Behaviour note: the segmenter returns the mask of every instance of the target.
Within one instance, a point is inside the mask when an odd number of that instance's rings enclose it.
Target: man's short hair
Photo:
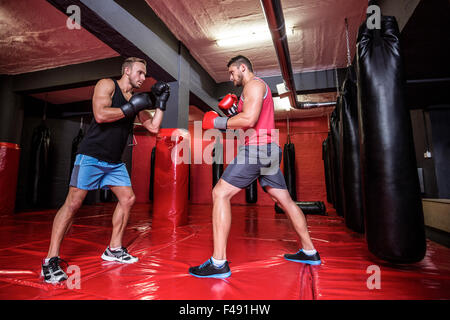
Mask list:
[[[250,72],[253,72],[253,69],[252,64],[248,58],[244,56],[240,55],[239,55],[230,59],[230,60],[227,65],[227,67],[231,67],[229,66],[234,65],[238,66],[242,64],[246,65]]]
[[[140,58],[134,57],[130,57],[126,59],[125,60],[122,65],[122,75],[124,74],[125,70],[127,67],[131,69],[132,65],[136,62],[140,62],[144,64],[146,68],[147,64],[146,60]]]

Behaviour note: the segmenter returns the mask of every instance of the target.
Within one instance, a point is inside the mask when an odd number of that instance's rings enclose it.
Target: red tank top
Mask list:
[[[261,145],[268,144],[273,142],[277,143],[278,141],[276,135],[274,117],[274,106],[271,91],[269,87],[264,81],[257,77],[253,78],[264,83],[266,90],[264,97],[262,106],[259,118],[254,127],[250,128],[243,128],[244,132],[243,143],[246,145]],[[242,112],[245,97],[242,94],[239,101],[238,108],[238,112]]]

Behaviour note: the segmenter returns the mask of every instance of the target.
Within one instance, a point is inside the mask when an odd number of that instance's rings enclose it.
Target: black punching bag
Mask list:
[[[155,157],[156,147],[154,147],[152,148],[151,157],[150,174],[149,191],[149,200],[152,201],[153,201],[154,197],[154,176],[155,168],[154,170],[155,164]]]
[[[82,129],[82,125],[81,123],[77,136],[76,135],[72,141],[71,158],[70,172],[69,179],[70,182],[70,179],[74,165],[78,147],[84,136],[84,134]]]
[[[246,189],[246,202],[252,204],[257,202],[257,180],[256,178]]]
[[[327,141],[327,152],[328,170],[329,174],[330,190],[330,194],[331,202],[330,202],[335,208],[336,206],[335,193],[334,184],[335,186],[334,177],[333,156],[333,144],[331,132],[332,131],[328,132]]]
[[[326,195],[327,201],[328,203],[332,203],[331,187],[330,175],[328,153],[328,138],[323,141],[322,146],[322,159],[324,163],[324,170],[326,189]]]
[[[213,149],[212,154],[213,161],[212,166],[212,185],[213,189],[214,187],[217,183],[221,177],[223,172],[223,148],[222,144],[218,143],[216,143]]]
[[[341,113],[342,131],[341,137],[342,145],[342,153],[341,157],[342,161],[343,193],[345,206],[344,215],[346,226],[350,229],[360,233],[364,233],[364,226],[361,183],[361,178],[359,148],[358,121],[356,76],[353,68],[351,65],[347,71],[347,76],[343,84],[341,93],[342,97]]]
[[[50,137],[51,133],[49,128],[46,126],[44,120],[42,124],[35,128],[33,131],[31,146],[31,153],[30,158],[28,200],[33,207],[42,206],[46,205],[46,196],[48,193],[49,186],[48,167],[48,160],[50,144]]]
[[[331,157],[332,161],[333,186],[334,196],[334,206],[338,215],[343,217],[343,210],[342,205],[343,197],[341,175],[340,152],[340,144],[339,123],[340,107],[341,109],[342,98],[343,97],[339,96],[336,105],[336,107],[331,114],[330,119],[330,126],[332,146],[332,153]]]
[[[284,146],[283,154],[284,176],[287,187],[293,201],[297,201],[296,180],[295,157],[295,146],[290,141],[290,137],[288,134],[288,142]]]
[[[420,261],[424,258],[426,246],[424,228],[424,221],[410,116],[404,100],[404,82],[399,40],[399,30],[395,17],[383,16],[381,20],[381,29],[368,29],[366,23],[362,24],[358,32],[357,49],[358,112],[360,132],[360,149],[366,237],[369,250],[378,257],[391,262],[408,263]]]

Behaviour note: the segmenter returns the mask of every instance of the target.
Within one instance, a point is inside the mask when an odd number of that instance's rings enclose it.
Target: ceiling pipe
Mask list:
[[[284,17],[280,0],[261,0],[261,4],[271,33],[282,75],[283,78],[288,91],[290,103],[294,108],[299,108],[300,106],[297,98],[296,89],[290,57],[287,39]]]
[[[331,101],[329,102],[303,102],[299,103],[301,109],[306,109],[318,107],[332,106],[336,105],[336,101]]]

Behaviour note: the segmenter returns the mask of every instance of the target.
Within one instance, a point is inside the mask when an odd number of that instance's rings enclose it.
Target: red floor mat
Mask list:
[[[426,258],[422,262],[411,265],[393,265],[377,259],[368,252],[364,237],[345,228],[342,218],[330,211],[330,216],[307,216],[311,235],[323,261],[322,266],[308,266],[283,260],[283,253],[296,252],[298,244],[295,235],[285,215],[275,214],[273,207],[233,206],[233,217],[227,253],[233,275],[227,279],[199,279],[188,274],[188,267],[204,262],[212,253],[211,206],[199,205],[189,205],[189,223],[173,231],[165,228],[152,229],[151,205],[137,204],[133,209],[124,241],[130,252],[141,258],[137,264],[123,265],[101,261],[100,256],[108,243],[111,230],[111,217],[114,204],[84,206],[76,216],[74,223],[61,248],[61,257],[71,265],[80,267],[80,287],[71,289],[66,285],[55,286],[43,283],[39,276],[41,260],[47,253],[54,210],[17,214],[12,217],[2,217],[0,228],[0,299],[152,299],[177,300],[182,299],[275,300],[324,299],[450,299],[450,249],[428,241]],[[380,268],[380,289],[368,289],[366,280],[372,275],[367,272],[367,266],[376,265]]]

